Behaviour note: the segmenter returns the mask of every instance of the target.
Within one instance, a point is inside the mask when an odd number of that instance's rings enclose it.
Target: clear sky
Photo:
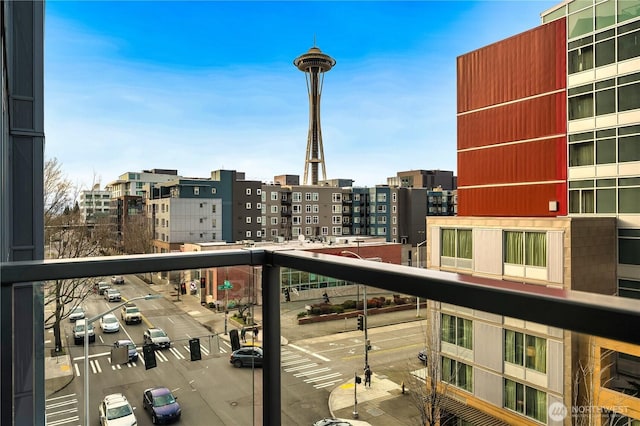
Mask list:
[[[356,187],[383,184],[399,171],[422,169],[456,170],[456,57],[534,27],[540,24],[540,13],[561,2],[544,0],[478,1],[326,1],[221,1],[71,1],[47,0],[45,22],[45,158],[57,157],[70,180],[87,189],[94,183],[107,184],[125,172],[156,168],[177,169],[180,176],[208,178],[212,170],[227,169],[246,173],[246,178],[269,182],[275,175],[292,174],[303,177],[309,117],[306,77],[291,62],[315,44],[338,62],[325,76],[321,104],[321,121],[327,178],[354,178]]]

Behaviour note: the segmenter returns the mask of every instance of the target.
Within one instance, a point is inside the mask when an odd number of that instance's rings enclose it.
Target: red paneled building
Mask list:
[[[458,141],[458,216],[548,216],[567,215],[566,80],[566,41],[565,18],[555,21],[459,57],[457,65]]]

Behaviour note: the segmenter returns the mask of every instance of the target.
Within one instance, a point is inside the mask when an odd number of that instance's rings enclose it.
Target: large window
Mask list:
[[[505,231],[505,244],[504,259],[505,263],[520,265],[534,266],[541,267],[546,267],[547,256],[546,233],[541,232]]]
[[[470,392],[473,392],[473,370],[471,366],[458,361],[443,356],[441,360],[442,374],[442,381]]]
[[[536,389],[508,379],[504,379],[504,407],[517,412],[546,424],[547,420],[547,397],[546,393]]]
[[[619,264],[640,265],[640,229],[618,229],[618,242]]]
[[[504,330],[504,360],[509,363],[518,365],[544,373],[546,373],[547,345],[547,340],[543,338],[528,335],[518,332],[510,330]]]
[[[449,343],[468,349],[472,349],[473,343],[473,336],[472,321],[468,319],[457,317],[443,313],[441,316],[441,341]]]
[[[468,229],[442,229],[442,256],[468,259],[472,259],[472,230]]]

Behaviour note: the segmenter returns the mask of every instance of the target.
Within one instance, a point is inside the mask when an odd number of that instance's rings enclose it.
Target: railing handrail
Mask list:
[[[637,324],[640,319],[640,300],[554,288],[537,285],[502,281],[386,263],[364,261],[347,257],[296,250],[258,249],[250,248],[199,252],[153,254],[13,262],[0,263],[0,276],[3,287],[20,282],[37,282],[46,280],[91,277],[150,272],[245,265],[287,267],[368,285],[394,292],[479,310],[588,334],[640,345],[640,335],[631,324]]]

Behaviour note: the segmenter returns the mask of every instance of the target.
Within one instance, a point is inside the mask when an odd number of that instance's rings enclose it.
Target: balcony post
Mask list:
[[[265,426],[281,424],[281,384],[280,367],[281,361],[280,295],[280,268],[267,263],[263,268],[262,285],[263,344],[264,357],[263,364],[263,422]]]

